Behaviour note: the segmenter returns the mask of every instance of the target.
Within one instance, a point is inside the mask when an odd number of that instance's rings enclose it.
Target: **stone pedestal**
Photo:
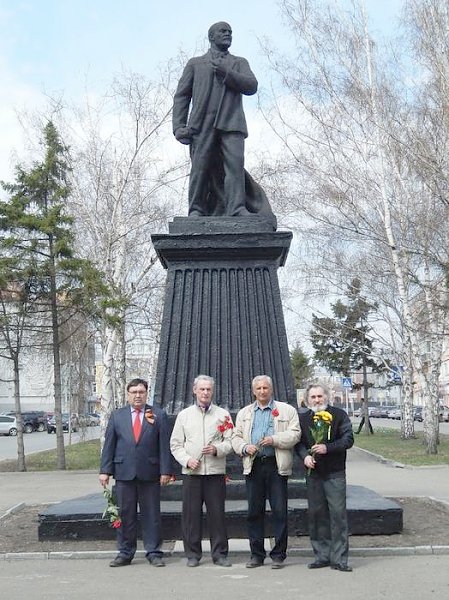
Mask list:
[[[115,539],[117,533],[101,515],[106,505],[102,493],[97,493],[52,505],[39,514],[38,536],[40,541],[57,540],[96,540]],[[364,487],[347,485],[347,503],[349,530],[351,535],[389,535],[402,532],[403,527],[403,511],[399,504],[389,499],[384,498]],[[228,534],[230,538],[246,538],[247,534],[246,518],[247,514],[247,504],[244,483],[235,481],[227,484],[227,498],[225,506]],[[162,488],[161,513],[164,540],[182,540],[181,517],[182,513],[181,482],[176,482],[176,485]],[[308,535],[307,508],[304,482],[289,480],[288,517],[290,536],[299,536]],[[272,535],[271,524],[271,512],[267,502],[267,512],[268,518],[266,535]],[[204,513],[203,540],[208,538],[207,517]]]
[[[274,231],[273,223],[257,216],[236,218],[216,217],[190,218],[175,218],[170,225],[168,234],[153,235],[152,240],[161,263],[168,271],[154,398],[154,403],[163,407],[168,413],[175,414],[192,403],[192,382],[199,373],[212,376],[216,381],[214,402],[234,411],[251,402],[251,379],[257,375],[266,374],[272,377],[274,385],[274,395],[277,400],[295,403],[296,399],[276,269],[285,264],[292,236],[290,231]]]

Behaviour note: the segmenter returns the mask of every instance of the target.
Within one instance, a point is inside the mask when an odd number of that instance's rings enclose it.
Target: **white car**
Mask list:
[[[17,422],[15,416],[4,415],[0,415],[0,435],[4,435],[17,436]]]
[[[389,419],[393,419],[400,420],[402,415],[401,412],[401,408],[396,407],[388,411],[388,417]]]

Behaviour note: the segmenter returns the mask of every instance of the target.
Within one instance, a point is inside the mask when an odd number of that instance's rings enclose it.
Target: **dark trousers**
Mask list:
[[[356,432],[358,435],[362,429],[365,423],[365,417],[363,416],[361,420],[357,431]],[[370,419],[368,419],[368,424],[371,435],[372,434],[374,433],[372,425]]]
[[[251,557],[261,560],[265,558],[266,554],[264,546],[266,502],[267,498],[270,504],[275,545],[270,552],[270,558],[284,560],[286,556],[288,533],[287,477],[279,475],[275,457],[270,457],[264,460],[259,458],[255,458],[250,475],[246,475],[246,484],[248,504],[247,526],[251,552]]]
[[[191,168],[189,184],[189,214],[206,214],[211,211],[206,205],[206,198],[213,172],[217,178],[220,173],[224,173],[224,205],[225,214],[229,216],[235,216],[245,210],[244,139],[243,134],[236,132],[225,132],[215,129],[212,120],[209,124],[207,116],[203,127],[203,131],[193,137],[191,145]]]
[[[225,503],[226,485],[224,473],[218,475],[190,475],[183,478],[182,496],[183,500],[182,513],[182,525],[184,550],[187,558],[195,558],[199,560],[202,556],[202,525],[203,503],[206,507],[211,547],[211,554],[214,561],[228,555],[228,541],[225,517]]]
[[[332,477],[325,479],[313,474],[307,478],[308,516],[310,540],[317,561],[329,562],[333,564],[347,564],[349,547],[348,540],[348,529],[346,505],[346,481],[344,476]]]
[[[139,505],[143,544],[147,556],[162,556],[161,546],[162,542],[160,507],[160,481],[149,482],[135,479],[130,481],[119,480],[115,482],[115,491],[122,521],[121,527],[117,529],[117,546],[119,555],[128,558],[133,558],[137,548],[137,508]]]

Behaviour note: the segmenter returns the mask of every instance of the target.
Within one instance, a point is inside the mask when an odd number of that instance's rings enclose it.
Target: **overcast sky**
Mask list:
[[[164,65],[182,49],[190,56],[198,53],[206,47],[207,28],[216,21],[223,20],[230,22],[234,33],[232,53],[248,58],[259,80],[260,89],[264,87],[264,64],[256,38],[269,36],[277,43],[288,44],[276,0],[228,0],[217,8],[218,3],[211,0],[72,0],[0,0],[0,179],[12,180],[12,166],[21,152],[22,137],[16,114],[24,110],[31,111],[44,103],[45,93],[54,96],[63,95],[65,99],[77,100],[86,88],[101,90],[106,88],[114,74],[125,68],[151,77],[159,65]],[[403,0],[367,0],[366,4],[373,29],[388,34],[396,23]],[[342,0],[344,5],[351,6],[351,0]],[[12,151],[19,153],[11,158]]]

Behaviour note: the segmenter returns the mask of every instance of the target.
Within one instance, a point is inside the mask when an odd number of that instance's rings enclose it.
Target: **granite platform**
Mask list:
[[[40,541],[53,540],[104,540],[115,539],[115,531],[102,516],[106,502],[101,492],[57,503],[50,506],[39,514],[38,535]],[[399,504],[378,494],[371,490],[362,486],[347,485],[347,504],[350,535],[388,535],[402,532],[403,526],[403,511]],[[244,482],[239,481],[229,481],[227,489],[226,512],[229,538],[247,538],[246,523],[247,506]],[[178,481],[163,490],[161,505],[163,533],[165,541],[181,539],[181,490],[182,482]],[[308,535],[307,512],[304,481],[292,479],[289,483],[289,527],[290,535]],[[207,515],[204,515],[204,536],[208,538]],[[270,524],[265,535],[270,535]],[[267,502],[267,515],[271,514]]]

